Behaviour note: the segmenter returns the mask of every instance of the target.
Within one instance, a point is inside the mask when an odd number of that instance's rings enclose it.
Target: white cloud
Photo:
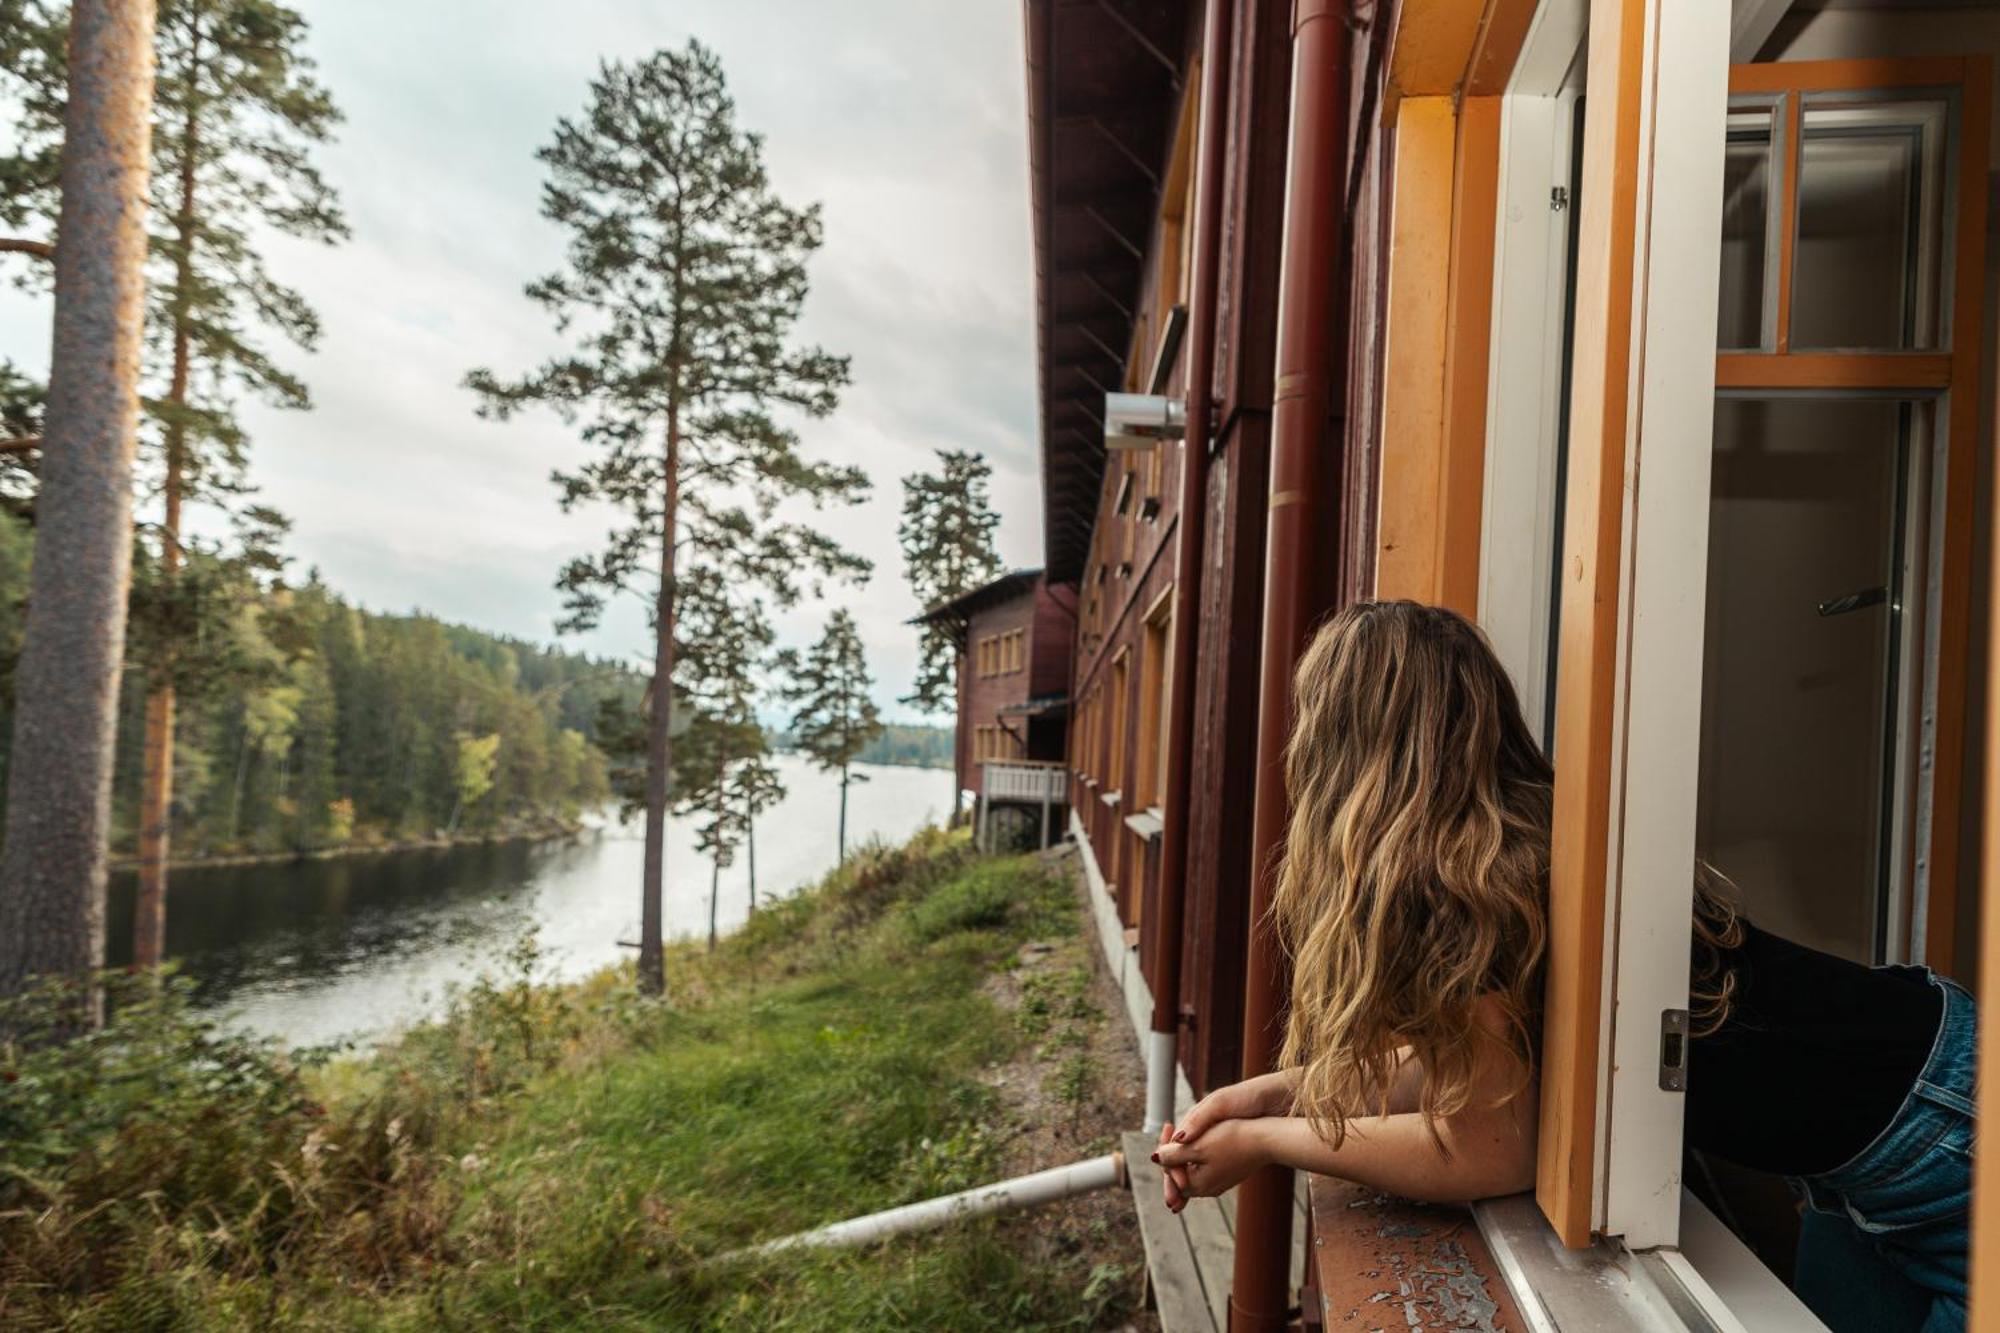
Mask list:
[[[283,354],[311,383],[316,410],[302,414],[251,407],[254,480],[297,523],[291,550],[336,588],[375,608],[417,608],[500,631],[546,640],[560,608],[551,580],[563,560],[595,542],[603,516],[559,514],[547,475],[585,450],[552,416],[530,416],[503,426],[477,420],[460,380],[472,365],[524,370],[557,346],[545,313],[521,296],[521,286],[559,262],[562,240],[536,213],[542,170],[532,158],[559,116],[578,112],[600,59],[631,59],[696,36],[717,50],[729,72],[744,126],[763,134],[774,182],[788,201],[824,204],[827,244],[816,261],[802,335],[853,358],[855,382],[836,416],[804,432],[813,451],[865,467],[875,484],[866,504],[824,518],[826,527],[877,566],[869,586],[835,595],[861,622],[885,709],[895,717],[914,668],[915,644],[895,536],[902,475],[927,463],[934,447],[979,448],[993,461],[1002,553],[1010,564],[1040,563],[1039,482],[1034,450],[1032,297],[1021,47],[1016,6],[912,0],[648,0],[505,0],[294,0],[313,26],[311,49],[348,122],[321,162],[343,197],[355,239],[336,249],[272,242],[273,271],[302,289],[322,314],[326,335],[318,355]],[[46,306],[21,294],[0,290],[0,353],[34,365],[45,359]],[[643,611],[631,604],[577,646],[644,660]],[[780,616],[781,636],[795,642],[815,635],[827,608],[811,605]]]

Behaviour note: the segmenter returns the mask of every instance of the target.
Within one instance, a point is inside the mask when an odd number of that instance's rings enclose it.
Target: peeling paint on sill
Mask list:
[[[1315,1239],[1313,1255],[1327,1330],[1449,1329],[1478,1333],[1520,1333],[1526,1326],[1466,1208],[1412,1204],[1343,1182],[1315,1177],[1310,1183]]]

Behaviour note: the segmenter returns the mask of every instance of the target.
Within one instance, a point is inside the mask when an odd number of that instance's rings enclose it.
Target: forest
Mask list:
[[[950,768],[953,761],[953,732],[952,728],[918,724],[886,723],[881,734],[867,744],[855,758],[860,763],[937,768]]]
[[[607,702],[636,703],[646,679],[620,665],[442,622],[423,614],[377,614],[349,604],[312,574],[293,584],[277,574],[252,579],[233,568],[203,580],[198,563],[192,585],[220,605],[202,616],[216,632],[181,683],[172,816],[176,859],[287,854],[440,838],[554,831],[610,796],[605,759],[597,744],[598,719]],[[0,765],[11,747],[14,663],[19,649],[33,537],[18,519],[0,514]],[[113,786],[113,858],[135,854],[141,793],[145,675],[128,669],[121,692]]]

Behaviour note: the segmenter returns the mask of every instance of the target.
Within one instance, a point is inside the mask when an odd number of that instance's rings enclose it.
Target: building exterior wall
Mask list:
[[[958,711],[955,746],[967,790],[984,795],[982,757],[1060,762],[1067,738],[1064,698],[1067,694],[1075,620],[1075,589],[1038,578],[1019,594],[972,612],[966,620],[958,673]],[[1041,716],[1029,717],[1025,708],[1031,700],[1045,701],[1049,709]]]
[[[1199,614],[1181,992],[1180,1062],[1197,1094],[1234,1079],[1241,1065],[1248,891],[1254,872],[1246,803],[1254,787],[1271,439],[1273,344],[1278,323],[1278,247],[1285,193],[1292,4],[1246,0],[1235,8],[1214,395],[1220,408],[1208,475],[1199,589],[1181,590],[1179,614]],[[1415,514],[1449,505],[1383,494],[1385,447],[1391,476],[1411,464],[1396,414],[1448,412],[1454,379],[1390,380],[1384,337],[1408,299],[1396,292],[1436,256],[1391,254],[1398,153],[1397,98],[1460,99],[1456,73],[1441,86],[1419,88],[1395,69],[1394,24],[1443,23],[1473,12],[1386,4],[1350,7],[1345,192],[1316,222],[1341,234],[1346,248],[1332,347],[1335,401],[1320,434],[1341,521],[1311,538],[1309,577],[1326,579],[1334,604],[1372,595],[1396,586],[1398,528],[1383,519],[1424,519],[1476,551],[1484,514]],[[1096,506],[1088,567],[1081,586],[1071,756],[1079,819],[1128,927],[1144,926],[1161,883],[1156,844],[1129,826],[1129,775],[1138,756],[1146,614],[1170,588],[1179,447],[1159,451],[1162,511],[1141,521],[1122,503],[1134,457],[1111,454]],[[1766,44],[1765,57],[1783,60],[2000,52],[2000,5],[1976,8],[1804,7]],[[1964,712],[1972,735],[1991,702],[1985,695],[1992,509],[1983,498],[1976,527]],[[1125,383],[1107,388],[1150,388],[1134,383],[1175,293],[1162,290],[1162,247],[1177,239],[1169,199],[1154,229]],[[1988,321],[1977,494],[1991,497],[1994,308],[2000,287],[2000,246],[1988,252],[1983,293]],[[1977,865],[1989,796],[1981,786],[1981,748],[1966,746],[1959,862]],[[1970,980],[1977,961],[1978,893],[1960,894],[1955,957],[1928,960]],[[1579,412],[1586,447],[1610,457],[1625,437]],[[1490,3],[1487,35],[1534,13],[1534,4]],[[1587,1118],[1577,1116],[1579,1181],[1587,1180],[1594,1154],[1621,1148],[1592,1146]],[[1473,333],[1444,352],[1486,370],[1485,334]],[[1579,1065],[1556,1082],[1596,1105],[1597,1079]],[[1587,1213],[1558,1209],[1550,1215],[1572,1243],[1591,1230]],[[1600,124],[1624,92],[1592,74]],[[1497,151],[1461,134],[1451,141],[1447,161]],[[1417,163],[1422,124],[1408,122],[1402,144],[1405,166]],[[1570,924],[1586,953],[1601,958],[1604,932]],[[1143,929],[1133,932],[1148,979],[1154,975],[1153,942]],[[1489,218],[1451,239],[1491,246]],[[1596,1052],[1600,1030],[1593,1012],[1578,1028]],[[1594,19],[1643,8],[1600,4]],[[1637,1136],[1631,1116],[1617,1128],[1629,1145]],[[1184,393],[1181,367],[1164,391]],[[1465,71],[1478,74],[1482,37]],[[1605,511],[1613,538],[1623,518]],[[1407,593],[1459,605],[1434,591]],[[1571,958],[1566,975],[1588,977]],[[1483,454],[1485,423],[1474,423]]]
[[[1168,598],[1174,615],[1197,613],[1196,709],[1181,970],[1181,1063],[1197,1093],[1234,1080],[1239,1067],[1250,851],[1243,801],[1252,788],[1275,326],[1268,316],[1276,302],[1291,57],[1288,5],[1264,2],[1240,7],[1232,42],[1232,87],[1223,160],[1226,231],[1220,258],[1214,390],[1219,415],[1211,452],[1201,587],[1187,600],[1173,587],[1183,443],[1109,457],[1096,509],[1090,559],[1079,590],[1074,695],[1079,723],[1071,728],[1076,810],[1128,927],[1134,928],[1149,985],[1159,966],[1147,923],[1163,882],[1158,831],[1132,807],[1137,764],[1150,749],[1142,726],[1149,645]],[[1124,388],[1141,390],[1172,307],[1185,303],[1189,256],[1162,253],[1188,239],[1170,191],[1154,229]],[[1162,391],[1185,394],[1186,337]],[[1169,167],[1167,181],[1191,179],[1191,169]],[[1195,120],[1184,103],[1179,121],[1191,133]],[[1198,95],[1197,81],[1187,77],[1184,97]]]
[[[983,794],[984,776],[980,758],[1026,757],[1026,733],[1023,719],[1002,717],[1002,709],[1024,705],[1030,696],[1030,654],[1025,651],[1027,637],[1033,628],[1036,597],[1030,593],[973,614],[968,621],[963,679],[964,699],[958,723],[960,742],[968,759],[966,789]],[[981,644],[1005,644],[1008,634],[1022,634],[1021,666],[1017,668],[1001,663],[996,671],[982,661]],[[981,735],[1018,742],[1003,753],[980,753]]]

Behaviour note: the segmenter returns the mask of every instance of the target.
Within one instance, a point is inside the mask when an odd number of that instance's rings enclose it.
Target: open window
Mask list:
[[[1708,577],[1699,849],[1737,884],[1754,916],[1803,942],[1865,962],[1927,962],[1951,971],[1958,882],[1959,808],[1976,449],[1989,93],[1983,60],[1860,61],[1741,65],[1732,70]]]
[[[1989,94],[1985,59],[1726,64],[1727,11],[1666,3],[1576,5],[1543,0],[1505,103],[1479,613],[1552,747],[1558,784],[1539,1202],[1569,1243],[1607,1234],[1638,1248],[1678,1244],[1684,1212],[1676,1018],[1685,1008],[1693,862],[1707,858],[1738,882],[1750,913],[1781,932],[1864,961],[1928,961],[1949,971],[1953,957],[1979,372]],[[1601,191],[1615,166],[1637,177],[1632,192]],[[1587,60],[1562,60],[1563,42],[1587,43]]]

